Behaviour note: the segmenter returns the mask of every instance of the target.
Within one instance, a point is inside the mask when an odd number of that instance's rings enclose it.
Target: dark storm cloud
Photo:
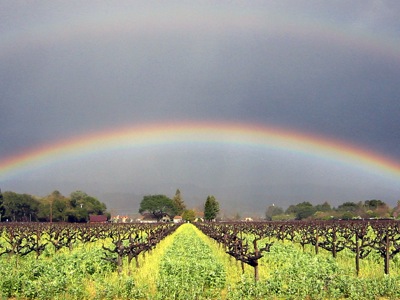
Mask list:
[[[400,44],[396,36],[400,26],[398,16],[400,5],[392,1],[338,1],[332,2],[310,1],[259,1],[251,4],[232,1],[225,3],[148,4],[126,1],[117,5],[95,2],[67,2],[39,1],[34,4],[6,1],[0,4],[0,33],[7,43],[0,45],[0,88],[1,110],[0,157],[24,151],[28,148],[106,129],[144,122],[190,120],[224,120],[261,123],[297,129],[343,140],[399,158],[400,106],[400,56],[393,56]],[[262,177],[271,182],[270,172],[276,175],[271,185],[277,187],[287,184],[303,187],[287,191],[286,196],[278,192],[269,198],[288,198],[296,192],[317,199],[323,192],[306,193],[314,189],[309,186],[319,186],[317,168],[308,174],[310,182],[298,182],[301,171],[310,167],[302,164],[283,173],[279,165],[257,163],[259,155],[242,160],[230,157],[225,148],[220,155],[204,155],[199,163],[192,166],[193,173],[181,172],[185,178],[166,179],[165,173],[156,173],[157,167],[162,166],[179,174],[179,170],[198,153],[150,157],[136,169],[148,171],[148,179],[138,178],[125,167],[134,164],[113,162],[107,166],[117,165],[119,172],[136,178],[144,186],[154,186],[150,179],[157,178],[159,186],[199,183],[206,174],[215,174],[209,182],[203,181],[199,190],[212,192],[211,183],[219,183],[221,194],[229,188],[232,194],[239,194],[249,190],[250,182],[258,181],[254,174],[266,172]],[[228,27],[230,19],[254,15],[278,22],[277,28],[268,23],[252,27]],[[84,176],[71,170],[71,178],[60,178],[60,183],[82,181]],[[254,184],[254,197],[265,197],[264,182]],[[109,182],[105,173],[97,179],[111,190],[121,183]],[[321,27],[327,36],[302,31],[311,30],[312,26]],[[161,16],[163,24],[176,21],[176,26],[153,26]],[[341,185],[345,191],[352,189],[339,180],[340,175],[332,186]],[[289,31],[282,28],[289,23],[300,29]],[[348,33],[346,42],[336,37],[337,33]],[[242,182],[247,188],[235,189]],[[67,35],[62,33],[69,28],[73,28]],[[215,168],[210,171],[210,160]],[[383,42],[379,48],[374,42]],[[264,166],[254,173],[259,165]]]

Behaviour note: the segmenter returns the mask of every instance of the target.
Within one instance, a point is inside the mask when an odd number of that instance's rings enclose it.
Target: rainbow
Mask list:
[[[354,25],[323,19],[311,19],[304,16],[285,14],[255,8],[250,6],[238,7],[231,5],[223,7],[213,4],[199,6],[171,5],[162,5],[158,7],[133,7],[121,9],[117,8],[109,13],[104,13],[94,10],[89,13],[70,16],[65,19],[39,22],[30,26],[29,30],[16,28],[2,34],[2,42],[0,46],[0,58],[5,58],[9,55],[14,55],[15,49],[45,48],[57,44],[67,43],[81,38],[88,39],[111,40],[118,34],[131,35],[148,35],[166,32],[174,32],[194,34],[199,33],[223,34],[227,32],[249,31],[253,33],[257,32],[266,35],[288,35],[334,45],[342,46],[354,52],[365,51],[400,62],[400,41],[395,32],[381,32],[375,33]]]
[[[0,160],[0,179],[8,179],[27,171],[33,171],[37,168],[49,165],[59,161],[83,157],[114,150],[127,149],[138,149],[152,146],[194,144],[231,144],[235,146],[247,146],[260,148],[266,151],[272,149],[311,156],[320,159],[324,159],[339,162],[377,174],[382,174],[398,180],[400,179],[400,164],[395,160],[362,148],[341,141],[297,131],[258,124],[219,122],[166,122],[137,125],[98,132],[48,144]]]

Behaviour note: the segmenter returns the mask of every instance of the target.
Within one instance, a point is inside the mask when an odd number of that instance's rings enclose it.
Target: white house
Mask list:
[[[183,220],[182,216],[176,216],[173,218],[173,222],[175,223],[179,223],[183,222]]]

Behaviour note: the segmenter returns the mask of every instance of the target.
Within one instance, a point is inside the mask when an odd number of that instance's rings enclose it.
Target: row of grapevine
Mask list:
[[[331,252],[334,259],[341,250],[348,249],[354,253],[356,274],[360,272],[360,260],[368,256],[373,251],[377,251],[384,261],[384,273],[389,275],[389,262],[400,250],[400,229],[399,222],[394,220],[365,220],[331,221],[308,221],[244,223],[197,223],[198,228],[221,244],[226,248],[226,252],[242,262],[254,267],[256,280],[258,280],[258,260],[263,256],[262,252],[268,252],[274,240],[289,241],[300,244],[304,250],[306,245],[313,245],[317,255],[321,248]],[[265,239],[270,241],[265,244]],[[258,243],[264,240],[264,244]]]
[[[102,248],[104,252],[104,259],[113,263],[118,267],[118,272],[122,271],[123,258],[127,256],[129,265],[135,257],[137,267],[139,254],[152,250],[162,239],[174,231],[178,225],[174,224],[92,224],[26,223],[2,223],[0,227],[0,256],[7,254],[22,257],[34,252],[37,260],[46,249],[49,252],[55,253],[64,248],[71,250],[75,245],[93,243],[99,241],[103,242]]]

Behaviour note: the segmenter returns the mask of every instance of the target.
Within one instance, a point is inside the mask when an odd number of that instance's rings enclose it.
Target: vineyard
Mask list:
[[[154,224],[97,224],[2,223],[0,229],[0,296],[5,299],[260,299],[400,299],[400,255],[400,227],[398,222],[391,220],[337,221],[236,223]]]

